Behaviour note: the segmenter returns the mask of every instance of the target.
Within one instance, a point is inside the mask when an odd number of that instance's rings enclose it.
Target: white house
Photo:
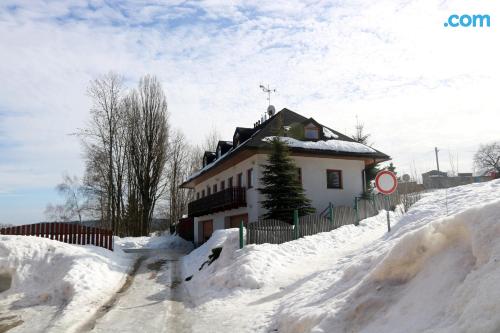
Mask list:
[[[362,144],[330,128],[320,124],[311,118],[306,118],[285,108],[274,115],[274,107],[269,107],[269,119],[258,122],[251,128],[236,127],[232,141],[219,141],[216,152],[205,152],[203,168],[189,177],[181,186],[195,190],[195,200],[189,204],[188,215],[194,220],[194,239],[197,244],[207,240],[214,230],[235,227],[242,221],[246,223],[255,221],[266,212],[259,202],[265,198],[257,191],[262,173],[262,165],[266,163],[270,145],[268,141],[281,129],[281,133],[285,133],[283,139],[290,148],[291,155],[298,168],[298,175],[306,194],[317,212],[321,212],[331,203],[337,206],[353,204],[354,197],[363,193],[365,186],[365,168],[390,159],[389,156],[371,147]]]

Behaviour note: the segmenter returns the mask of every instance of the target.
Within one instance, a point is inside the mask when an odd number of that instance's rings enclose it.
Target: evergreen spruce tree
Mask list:
[[[396,168],[392,162],[391,162],[387,168],[387,170],[388,170],[394,173],[395,174],[397,174],[396,170],[395,172]]]
[[[257,190],[264,195],[266,199],[261,202],[262,206],[266,208],[268,212],[263,218],[276,219],[288,222],[293,221],[293,211],[297,209],[301,217],[315,212],[310,201],[305,195],[302,186],[297,176],[297,168],[290,157],[288,148],[285,143],[280,140],[276,135],[271,142],[272,146],[272,150],[269,155],[266,165],[262,165],[263,169],[263,176],[260,180],[264,187]]]

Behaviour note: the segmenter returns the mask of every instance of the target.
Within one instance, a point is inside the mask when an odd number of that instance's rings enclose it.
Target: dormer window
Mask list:
[[[240,143],[239,137],[239,133],[237,133],[234,135],[233,142],[233,147],[236,148]]]
[[[318,139],[319,137],[319,132],[318,128],[314,125],[313,124],[309,124],[304,127],[304,135],[306,139]]]

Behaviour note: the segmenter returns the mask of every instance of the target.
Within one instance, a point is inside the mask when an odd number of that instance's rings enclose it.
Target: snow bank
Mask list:
[[[265,287],[279,287],[289,284],[306,275],[314,272],[326,262],[348,252],[380,237],[386,232],[386,213],[383,212],[377,216],[362,221],[359,226],[350,225],[342,227],[333,231],[306,237],[279,245],[274,244],[248,245],[240,250],[238,229],[216,230],[209,241],[183,258],[184,278],[194,275],[192,279],[184,284],[194,302],[199,304],[205,301],[226,296],[233,293],[239,293],[249,289],[259,289]],[[220,257],[209,266],[205,266],[201,271],[197,270],[208,258],[212,249],[219,246],[223,247]],[[396,217],[391,212],[393,221]]]
[[[0,236],[0,274],[9,274],[12,278],[12,285],[10,289],[2,293],[2,299],[0,304],[13,310],[20,309],[22,320],[29,320],[29,314],[21,310],[33,308],[35,313],[44,308],[52,308],[59,309],[50,322],[40,314],[40,318],[18,328],[23,332],[23,327],[29,331],[45,331],[47,327],[38,325],[51,325],[51,331],[58,332],[57,327],[66,327],[59,331],[70,332],[75,329],[75,322],[80,322],[90,317],[99,306],[104,304],[110,297],[123,283],[132,261],[119,250],[112,252],[102,248],[91,246],[78,246],[67,244],[44,238],[25,236]]]
[[[184,283],[186,289],[191,298],[194,303],[199,303],[206,299],[217,297],[221,293],[220,288],[214,289],[220,283],[224,284],[231,278],[223,268],[230,266],[234,260],[233,256],[239,247],[239,230],[235,228],[234,229],[216,230],[207,242],[183,258],[182,265],[182,274],[184,279],[192,276],[191,280]],[[210,266],[205,265],[201,272],[199,269],[203,263],[207,261],[213,249],[218,247],[223,247],[222,251],[218,259],[213,262]]]
[[[308,277],[280,300],[281,305],[274,317],[273,327],[284,332],[494,332],[500,332],[500,287],[500,190],[500,180],[486,183],[474,184],[430,193],[413,207],[394,229],[394,233],[375,242],[347,260],[339,261],[335,267]]]
[[[71,332],[76,330],[96,313],[124,284],[128,273],[136,259],[137,255],[124,253],[122,249],[133,248],[169,249],[185,252],[192,248],[192,244],[177,236],[163,235],[164,236],[115,238],[115,252],[98,247],[72,245],[44,238],[25,236],[0,236],[0,288],[4,289],[4,285],[11,285],[9,289],[0,293],[0,319],[4,314],[2,309],[9,309],[8,316],[14,316],[22,320],[24,324],[15,328],[12,332]]]

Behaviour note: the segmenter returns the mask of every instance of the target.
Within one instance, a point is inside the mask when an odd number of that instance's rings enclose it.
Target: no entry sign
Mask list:
[[[375,185],[378,191],[383,194],[388,195],[392,193],[396,190],[397,186],[397,179],[394,173],[390,171],[386,170],[384,170],[379,172],[376,176],[375,181]]]

